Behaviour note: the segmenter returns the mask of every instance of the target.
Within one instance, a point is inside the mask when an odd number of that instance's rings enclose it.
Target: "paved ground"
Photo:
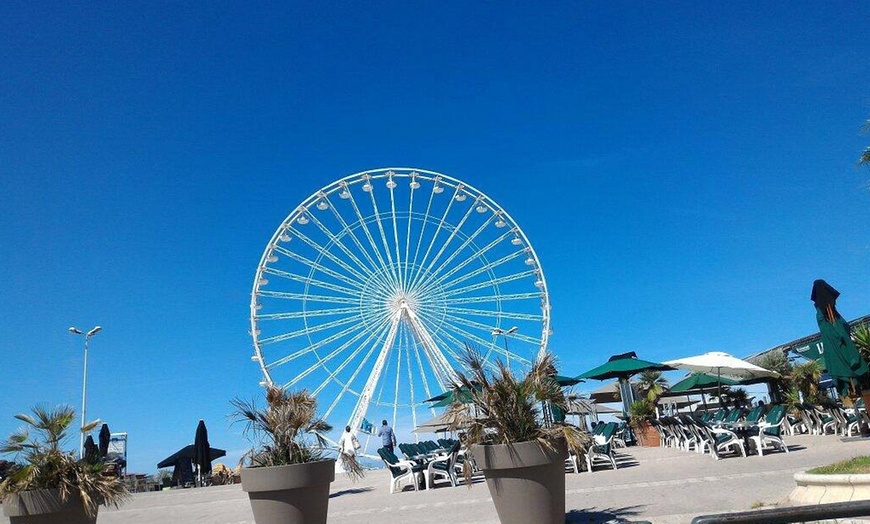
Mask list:
[[[783,501],[794,487],[793,473],[859,455],[870,455],[870,440],[843,442],[835,436],[797,436],[786,438],[792,452],[757,456],[730,458],[715,461],[711,457],[665,448],[629,448],[621,455],[619,470],[599,469],[592,473],[568,474],[566,478],[568,522],[590,524],[602,523],[618,518],[662,524],[688,523],[696,515],[745,510],[760,505],[772,505]],[[485,483],[476,484],[470,489],[464,486],[453,488],[443,481],[434,489],[420,492],[407,491],[390,495],[386,471],[374,471],[355,485],[345,478],[338,478],[332,485],[329,518],[330,524],[389,523],[498,523]],[[245,493],[236,485],[136,494],[129,503],[116,510],[101,510],[98,522],[102,524],[198,523],[225,524],[253,524],[253,517]],[[5,524],[9,521],[2,517],[0,524]]]

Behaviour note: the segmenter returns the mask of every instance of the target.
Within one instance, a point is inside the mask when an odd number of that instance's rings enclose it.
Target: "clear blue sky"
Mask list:
[[[248,310],[250,286],[262,249],[281,220],[305,197],[339,177],[369,168],[406,165],[446,172],[483,189],[513,215],[535,245],[550,286],[554,330],[551,345],[567,375],[584,372],[612,354],[632,350],[653,361],[718,350],[744,356],[817,330],[809,293],[813,279],[823,277],[842,292],[838,307],[847,319],[870,313],[869,172],[855,166],[870,137],[859,132],[870,113],[869,4],[801,2],[724,4],[596,2],[502,5],[457,3],[318,4],[164,3],[73,6],[55,3],[5,2],[0,8],[0,338],[5,369],[0,407],[0,434],[17,427],[11,416],[38,402],[80,404],[82,343],[66,327],[105,327],[92,343],[88,412],[130,435],[130,471],[153,472],[158,461],[192,440],[199,417],[207,420],[212,443],[237,457],[247,443],[227,420],[231,398],[256,396],[261,373],[249,359]]]

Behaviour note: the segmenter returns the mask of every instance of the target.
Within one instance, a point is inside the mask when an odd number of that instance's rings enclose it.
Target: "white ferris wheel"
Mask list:
[[[512,366],[527,365],[545,349],[550,332],[550,305],[545,278],[532,244],[510,215],[488,196],[456,178],[423,169],[387,168],[356,173],[327,185],[303,201],[282,221],[264,249],[253,284],[250,319],[255,355],[251,358],[261,366],[265,383],[311,391],[318,399],[319,413],[341,431],[345,422],[363,437],[378,428],[381,420],[388,420],[401,438],[410,438],[413,427],[436,414],[426,400],[448,389],[466,343],[472,345],[490,362],[500,359]],[[380,444],[380,438],[360,438],[369,456]]]

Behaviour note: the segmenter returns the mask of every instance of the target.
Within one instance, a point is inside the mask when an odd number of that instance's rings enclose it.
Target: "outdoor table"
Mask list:
[[[758,430],[758,426],[750,422],[742,421],[730,425],[729,429],[739,436],[743,438],[744,442],[744,447],[747,455],[751,454],[752,448],[750,436],[754,430]]]

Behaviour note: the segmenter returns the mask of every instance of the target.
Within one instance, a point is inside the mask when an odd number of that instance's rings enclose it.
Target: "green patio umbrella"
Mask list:
[[[823,350],[822,356],[826,370],[831,377],[841,395],[846,396],[858,396],[870,372],[867,364],[861,356],[852,340],[849,327],[836,309],[836,300],[840,293],[823,280],[819,279],[814,282],[811,294],[811,299],[815,304],[817,320],[820,330]]]
[[[471,392],[468,388],[464,387],[459,388],[458,393],[454,388],[426,400],[425,402],[436,402],[430,406],[432,408],[445,407],[457,402],[464,404],[470,403],[472,401],[471,396]],[[476,389],[480,390],[478,385]]]
[[[704,373],[692,373],[672,386],[669,390],[670,393],[682,393],[698,391],[700,393],[702,402],[706,412],[707,406],[705,395],[705,388],[714,388],[719,389],[721,385],[737,385],[743,383],[740,381],[719,376],[715,376]]]
[[[663,364],[647,361],[638,358],[634,351],[613,356],[604,364],[577,376],[576,379],[594,379],[599,380],[618,379],[620,387],[620,394],[623,404],[623,413],[627,416],[629,412],[629,406],[634,399],[632,389],[628,379],[635,374],[648,370],[657,371],[673,370],[674,368]]]
[[[555,378],[556,382],[562,387],[566,387],[575,385],[584,381],[580,379],[575,377],[569,377],[560,375],[556,375]]]
[[[725,377],[719,377],[703,373],[692,373],[672,386],[668,391],[674,393],[683,393],[697,390],[703,392],[704,389],[711,387],[716,387],[720,384],[730,386],[743,384],[743,382]]]

